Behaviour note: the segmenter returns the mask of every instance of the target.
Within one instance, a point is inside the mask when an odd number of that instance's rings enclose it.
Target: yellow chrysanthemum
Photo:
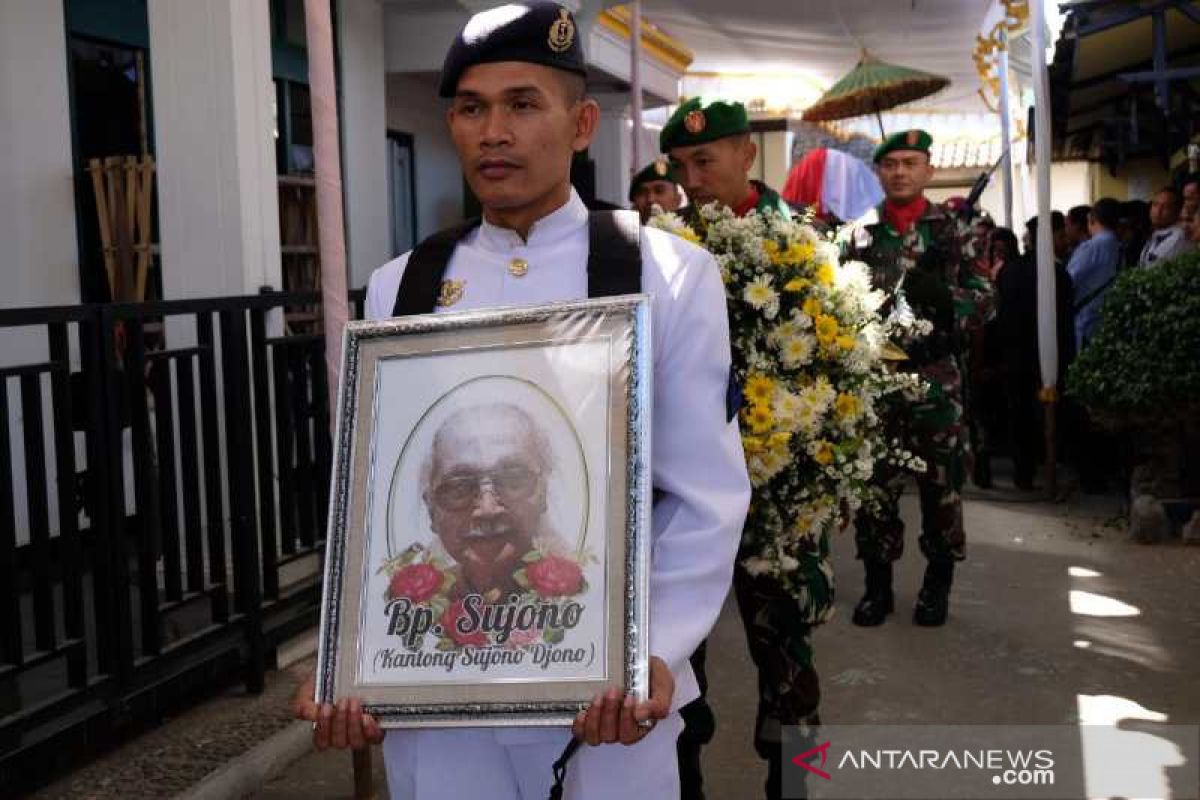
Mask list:
[[[815,461],[823,466],[832,463],[834,459],[834,450],[831,444],[825,441],[820,441],[817,446],[817,450],[813,457]]]
[[[834,342],[837,338],[840,332],[840,328],[836,319],[829,315],[820,314],[815,317],[815,328],[817,337],[822,345],[828,345]]]
[[[835,412],[838,417],[843,419],[856,417],[860,413],[861,407],[861,401],[854,395],[846,393],[840,393],[837,397],[834,404]]]
[[[774,418],[769,406],[761,404],[754,404],[743,413],[744,420],[754,434],[764,434],[770,431],[774,424]]]
[[[804,291],[811,283],[809,280],[802,278],[793,278],[784,285],[783,289],[785,292],[796,293]]]
[[[768,441],[768,446],[774,450],[784,450],[789,446],[791,438],[791,433],[784,431],[771,434]]]
[[[819,266],[816,272],[816,277],[819,283],[826,286],[832,286],[835,281],[835,272],[834,267],[830,264],[826,263]]]
[[[677,235],[694,244],[700,244],[701,240],[698,234],[693,231],[690,227],[682,227],[677,231]]]
[[[794,258],[794,263],[803,263],[812,259],[815,253],[815,246],[810,242],[796,242],[789,248],[789,252],[793,254]]]
[[[823,307],[820,300],[815,297],[808,297],[802,305],[802,310],[805,314],[814,319],[823,312]]]
[[[841,349],[847,351],[853,350],[856,345],[856,341],[855,337],[849,334],[842,334],[837,337],[836,342],[837,346]]]
[[[763,437],[746,435],[742,438],[744,450],[748,454],[754,454],[763,451],[765,444]]]
[[[767,240],[763,242],[763,247],[770,263],[777,266],[783,264],[785,260],[785,253],[781,249],[777,242],[773,240]]]
[[[776,386],[775,381],[768,377],[763,375],[756,374],[750,376],[747,381],[745,388],[745,395],[752,403],[759,404],[767,404],[774,394]]]

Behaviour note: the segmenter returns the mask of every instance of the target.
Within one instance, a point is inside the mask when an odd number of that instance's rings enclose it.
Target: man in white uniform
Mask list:
[[[565,788],[567,800],[668,800],[679,796],[675,743],[682,725],[677,709],[699,695],[688,657],[714,625],[727,591],[750,492],[736,421],[727,406],[730,353],[724,293],[717,266],[708,252],[660,230],[640,229],[641,288],[652,297],[653,393],[652,476],[656,498],[653,512],[650,623],[650,700],[638,705],[614,686],[576,718],[573,730],[533,728],[426,730],[390,730],[383,745],[393,800],[545,800],[552,784],[551,765],[573,736],[593,746],[580,748],[567,766]],[[437,292],[439,311],[579,299],[588,296],[589,213],[568,181],[572,154],[587,148],[598,123],[599,107],[584,95],[584,61],[573,18],[555,3],[534,1],[495,8],[472,17],[447,54],[440,93],[453,99],[447,120],[466,177],[484,209],[480,225],[466,231],[453,251]],[[383,732],[352,698],[316,707],[310,687],[296,698],[297,715],[316,722],[315,745],[353,747],[383,738]],[[397,296],[411,252],[376,270],[369,284],[367,316],[384,319],[404,304]]]

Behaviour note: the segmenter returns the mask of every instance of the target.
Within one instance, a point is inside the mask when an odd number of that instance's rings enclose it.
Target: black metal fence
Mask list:
[[[282,334],[283,308],[320,302],[316,294],[271,294],[221,299],[0,310],[0,503],[0,788],[18,792],[50,780],[75,763],[234,681],[260,692],[277,644],[316,623],[330,464],[329,416],[322,336]],[[361,316],[362,293],[351,299]]]

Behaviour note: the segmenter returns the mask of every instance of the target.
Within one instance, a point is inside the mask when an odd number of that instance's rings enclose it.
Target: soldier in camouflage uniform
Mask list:
[[[741,563],[750,553],[740,553],[734,569],[734,590],[751,654],[758,671],[759,697],[754,742],[757,753],[769,764],[765,795],[771,800],[782,795],[782,726],[800,726],[803,733],[816,724],[820,695],[818,677],[813,662],[812,629],[828,619],[832,611],[834,585],[827,533],[809,543],[811,548],[796,570],[807,577],[805,590],[800,598],[786,591],[770,576],[753,576]],[[700,207],[716,200],[740,215],[770,210],[789,216],[798,212],[768,186],[747,176],[756,156],[747,114],[742,104],[694,98],[679,107],[660,135],[661,150],[670,156],[674,172],[686,190],[691,205],[680,213],[694,225]],[[686,724],[678,743],[682,800],[702,800],[699,765],[700,746],[711,738],[715,721],[703,698],[681,710]],[[703,677],[704,645],[692,659],[698,676]],[[733,364],[745,366],[738,353],[733,352]],[[769,502],[769,498],[754,496],[751,502]]]
[[[931,137],[923,131],[911,130],[888,137],[877,149],[874,157],[886,196],[885,202],[843,233],[848,257],[868,263],[874,284],[888,295],[885,313],[932,322],[932,332],[901,344],[909,359],[900,366],[921,375],[927,381],[926,395],[914,404],[894,401],[885,413],[895,436],[928,465],[925,473],[918,476],[922,529],[918,544],[928,563],[914,613],[914,623],[931,627],[945,624],[955,562],[966,557],[960,492],[967,472],[967,434],[964,416],[965,345],[969,331],[983,323],[991,312],[991,285],[975,250],[974,233],[968,221],[925,199],[922,191],[933,175],[929,152]],[[866,572],[866,593],[855,609],[852,622],[865,626],[880,625],[893,609],[892,565],[902,554],[905,532],[898,505],[907,474],[880,463],[874,478],[877,502],[863,507],[856,521],[856,544]]]

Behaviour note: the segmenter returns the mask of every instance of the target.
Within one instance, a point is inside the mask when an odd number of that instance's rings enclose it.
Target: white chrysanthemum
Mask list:
[[[772,307],[778,308],[779,296],[772,286],[772,277],[763,274],[747,285],[742,295],[745,302],[757,309],[766,310]]]
[[[835,278],[834,289],[859,297],[869,294],[871,290],[871,280],[869,268],[865,263],[858,261],[850,261],[841,265],[835,272]]]
[[[801,401],[795,416],[796,424],[798,428],[808,434],[812,434],[819,426],[822,420],[822,410],[810,402]]]
[[[757,556],[753,556],[744,560],[742,563],[747,572],[753,576],[759,576],[769,574],[773,564],[767,559]]]
[[[816,243],[815,252],[815,259],[818,264],[827,264],[836,267],[840,260],[840,249],[836,243],[828,241],[820,241]]]
[[[780,358],[786,368],[796,368],[810,363],[815,349],[815,339],[809,334],[798,334],[784,339],[779,345]]]
[[[790,338],[801,335],[802,329],[794,317],[780,323],[774,327],[768,337],[768,342],[778,348],[783,342]]]

